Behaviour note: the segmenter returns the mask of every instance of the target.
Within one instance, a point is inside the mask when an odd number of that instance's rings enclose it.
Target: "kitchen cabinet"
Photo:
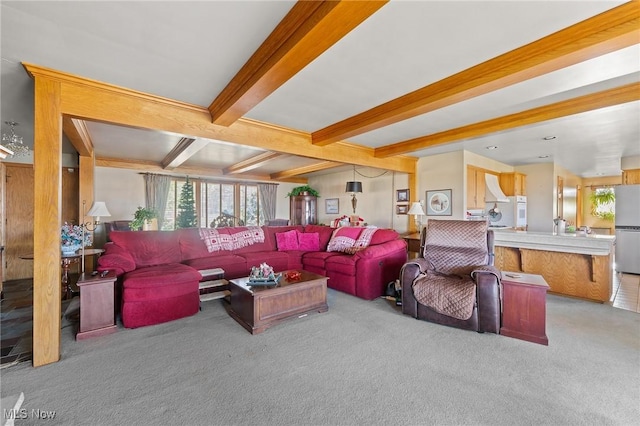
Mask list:
[[[473,166],[467,166],[467,209],[485,209],[485,174],[484,170]]]
[[[506,196],[511,196],[526,195],[526,175],[521,173],[515,172],[511,172],[509,173],[501,173],[499,176],[499,183],[502,190]]]
[[[633,169],[629,170],[623,170],[622,177],[622,183],[626,185],[636,184],[640,184],[640,169]]]
[[[290,221],[291,225],[298,225],[317,224],[317,197],[309,195],[302,195],[298,196],[290,196]]]

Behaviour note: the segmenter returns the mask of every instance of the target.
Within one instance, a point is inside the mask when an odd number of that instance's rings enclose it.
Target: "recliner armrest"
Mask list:
[[[499,333],[501,316],[502,296],[500,286],[500,278],[501,274],[498,269],[490,265],[486,265],[476,269],[471,273],[472,277],[476,283],[476,299],[477,301],[479,332],[488,332]]]

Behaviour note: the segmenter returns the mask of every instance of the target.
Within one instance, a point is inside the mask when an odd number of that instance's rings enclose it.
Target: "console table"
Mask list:
[[[499,334],[539,344],[548,345],[548,339],[546,335],[546,294],[549,286],[541,275],[529,274],[517,272],[502,272],[503,300],[502,326]]]

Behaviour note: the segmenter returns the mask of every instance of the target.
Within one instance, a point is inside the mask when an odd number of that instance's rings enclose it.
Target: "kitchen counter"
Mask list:
[[[612,253],[615,240],[615,235],[589,234],[585,236],[574,233],[564,233],[560,234],[539,232],[519,231],[508,229],[495,228],[494,231],[495,245],[506,247],[525,248],[557,252],[561,252],[594,255],[608,255]]]
[[[550,287],[550,292],[570,296],[602,302],[607,302],[611,299],[615,236],[611,235],[590,234],[585,236],[571,233],[556,234],[550,233],[494,229],[495,251],[495,266],[502,270],[542,275]]]

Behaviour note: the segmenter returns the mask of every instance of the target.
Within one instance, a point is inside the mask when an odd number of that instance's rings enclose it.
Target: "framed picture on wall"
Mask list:
[[[397,196],[396,202],[408,202],[409,200],[409,189],[403,189],[401,190],[396,190]]]
[[[396,205],[396,214],[401,215],[406,215],[408,212],[409,205]]]
[[[338,214],[339,212],[339,200],[340,199],[336,198],[325,199],[325,206],[326,214]]]
[[[452,216],[452,210],[451,205],[452,189],[444,189],[440,190],[426,190],[426,208],[427,206],[426,214],[429,216]]]

